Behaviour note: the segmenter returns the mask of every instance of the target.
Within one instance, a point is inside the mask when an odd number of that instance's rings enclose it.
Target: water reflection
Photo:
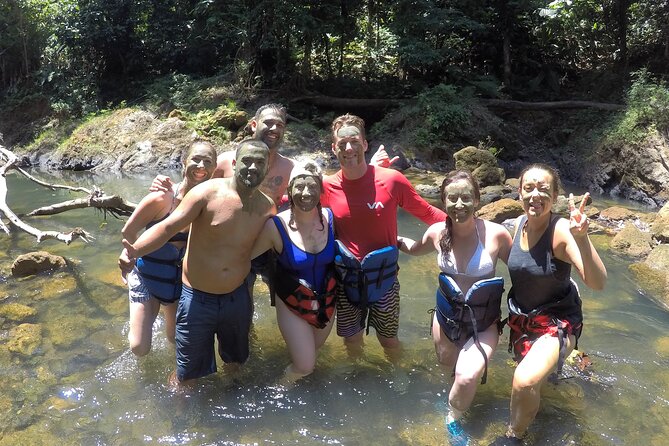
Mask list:
[[[320,353],[315,373],[289,391],[273,385],[289,361],[264,285],[257,285],[251,358],[241,371],[227,374],[220,366],[217,375],[201,380],[191,394],[176,393],[166,387],[166,378],[174,366],[174,350],[164,338],[162,327],[155,329],[152,353],[138,360],[127,349],[127,294],[115,267],[122,221],[107,219],[91,210],[80,210],[49,218],[31,219],[35,227],[55,229],[83,226],[97,237],[90,246],[77,241],[70,248],[50,240],[37,246],[33,239],[21,234],[0,237],[1,277],[9,277],[9,266],[16,255],[39,248],[70,258],[70,269],[45,277],[0,280],[0,309],[14,303],[32,308],[36,314],[16,321],[11,314],[0,314],[0,445],[33,444],[189,444],[250,445],[263,444],[338,445],[445,445],[443,402],[447,397],[451,376],[437,365],[429,332],[429,309],[433,306],[437,265],[433,255],[417,258],[401,257],[402,308],[400,335],[406,350],[398,367],[389,363],[375,338],[369,338],[362,357],[352,361],[334,332]],[[594,363],[586,373],[568,367],[567,378],[546,387],[540,412],[530,431],[529,444],[665,444],[669,428],[669,314],[637,289],[624,259],[601,252],[610,274],[606,291],[597,294],[582,285],[586,329],[578,345]],[[486,444],[505,430],[513,369],[506,351],[507,331],[490,365],[488,384],[480,387],[464,426],[479,444]],[[9,177],[12,202],[18,213],[56,200],[73,198],[67,191],[46,191],[18,178]],[[121,193],[132,202],[140,199],[152,175],[135,178],[107,178],[77,173],[85,182],[102,184],[108,193]],[[401,212],[400,232],[416,237],[425,227]],[[503,265],[498,272],[508,279]]]

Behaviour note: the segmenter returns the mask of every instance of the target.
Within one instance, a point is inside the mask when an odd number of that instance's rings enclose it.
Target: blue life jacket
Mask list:
[[[340,283],[344,286],[345,294],[350,302],[362,308],[366,308],[379,300],[392,288],[397,276],[399,251],[396,246],[389,246],[370,252],[360,261],[345,247],[341,241],[337,240],[337,253],[335,257],[335,266]]]
[[[436,293],[436,317],[443,332],[452,342],[462,348],[469,338],[473,337],[476,346],[483,356],[485,363],[485,369],[481,383],[485,384],[487,377],[487,357],[478,339],[478,332],[484,331],[494,323],[501,319],[501,300],[504,290],[504,279],[500,277],[479,280],[472,285],[465,296],[454,280],[442,272],[439,276],[439,286]]]
[[[179,249],[169,243],[167,243],[160,248],[148,254],[137,259],[136,265],[144,284],[148,289],[151,295],[164,302],[170,303],[176,301],[181,295],[182,264],[185,248]]]

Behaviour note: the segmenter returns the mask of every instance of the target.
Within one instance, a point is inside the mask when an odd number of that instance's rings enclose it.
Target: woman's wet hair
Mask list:
[[[318,164],[312,161],[308,161],[304,163],[294,166],[287,188],[287,194],[289,199],[290,209],[289,227],[294,230],[297,230],[295,224],[293,211],[294,207],[294,203],[292,195],[292,189],[294,182],[297,178],[308,176],[315,178],[316,181],[319,187],[319,193],[321,193],[323,189],[322,172]],[[321,224],[321,230],[325,230],[322,214],[322,206],[319,198],[317,205],[319,219]]]
[[[524,168],[521,172],[519,178],[519,188],[522,189],[524,175],[529,171],[533,169],[543,170],[549,173],[552,179],[551,184],[553,191],[553,195],[555,199],[559,193],[562,188],[561,180],[559,174],[556,169],[546,164],[540,163],[533,163]]]
[[[463,180],[469,182],[473,188],[475,201],[480,202],[480,189],[477,180],[473,177],[471,173],[465,170],[455,170],[448,173],[444,179],[441,186],[441,197],[442,203],[446,203],[446,195],[445,188],[452,183]],[[446,259],[446,255],[452,250],[452,221],[448,214],[445,221],[445,227],[441,232],[439,240],[439,244],[442,256]]]

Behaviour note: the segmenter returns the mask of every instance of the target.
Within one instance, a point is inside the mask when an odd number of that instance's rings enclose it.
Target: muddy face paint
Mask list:
[[[336,153],[341,164],[349,158],[351,153],[356,157],[356,164],[358,165],[364,162],[365,142],[360,129],[354,126],[342,126],[337,130],[335,143]]]
[[[541,169],[531,169],[524,174],[520,190],[520,197],[523,203],[523,207],[526,213],[536,216],[541,215],[551,210],[553,201],[556,193],[553,186],[553,179],[549,172]]]
[[[475,211],[478,204],[475,195],[474,187],[466,180],[459,180],[445,186],[444,195],[445,199],[444,204],[446,212],[453,221],[457,223],[462,223],[473,217]]]
[[[294,205],[301,210],[306,212],[315,208],[319,202],[320,194],[320,187],[317,180],[311,176],[301,176],[294,179],[289,190],[289,194]]]

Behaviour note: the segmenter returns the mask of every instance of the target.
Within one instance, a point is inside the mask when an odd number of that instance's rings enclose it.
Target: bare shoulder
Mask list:
[[[296,163],[293,159],[287,157],[279,153],[278,152],[275,159],[275,163],[274,168],[275,172],[285,177],[289,177],[292,170],[295,167]]]
[[[220,153],[217,158],[217,165],[215,173],[215,177],[221,178],[222,177],[229,177],[233,175],[233,161],[235,158],[236,151],[234,150],[224,152]]]
[[[505,226],[501,224],[487,220],[482,219],[485,229],[491,234],[496,237],[497,236],[507,234],[509,233]]]
[[[572,237],[570,230],[570,222],[566,218],[560,217],[555,224],[554,239],[561,240],[566,240]]]

